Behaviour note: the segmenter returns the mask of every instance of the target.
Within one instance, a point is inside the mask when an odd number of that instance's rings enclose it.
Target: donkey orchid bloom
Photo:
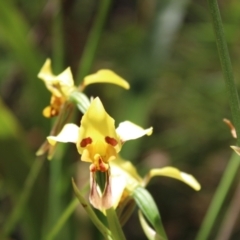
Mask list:
[[[87,162],[91,162],[90,169],[91,172],[99,171],[104,172],[108,170],[109,166],[109,161],[114,160],[121,149],[124,142],[130,140],[139,138],[145,135],[152,135],[152,127],[144,129],[128,121],[123,122],[119,124],[119,128],[115,129],[114,119],[108,115],[103,106],[99,98],[97,97],[91,102],[90,106],[87,111],[83,116],[81,122],[80,127],[74,124],[66,124],[60,133],[56,136],[50,136],[47,138],[50,144],[54,145],[58,142],[71,142],[76,144],[78,151],[81,155],[81,160]]]
[[[87,111],[83,116],[81,122],[80,127],[74,124],[66,124],[60,133],[56,136],[50,136],[47,138],[50,144],[54,145],[58,142],[71,142],[76,144],[78,151],[81,155],[81,161],[90,162],[90,180],[91,186],[90,201],[95,208],[102,209],[106,209],[111,207],[115,201],[113,199],[118,197],[112,189],[112,181],[115,182],[116,178],[112,180],[111,174],[111,170],[109,167],[109,163],[116,159],[124,143],[129,140],[136,139],[145,135],[151,135],[152,131],[152,127],[144,129],[128,121],[122,122],[116,130],[115,128],[114,119],[109,116],[105,110],[99,98],[95,98],[91,103]],[[95,173],[98,171],[105,173],[106,177],[106,182],[104,191],[101,194],[95,178]]]
[[[78,90],[74,84],[73,77],[71,72],[70,67],[66,68],[63,72],[58,75],[53,75],[51,64],[51,60],[47,59],[45,62],[38,75],[38,78],[42,79],[45,83],[46,87],[52,94],[50,102],[50,106],[46,107],[43,111],[43,115],[46,117],[53,117],[58,115],[60,110],[62,106],[68,99],[72,92],[77,91],[81,91],[87,86],[91,84],[98,83],[109,83],[114,84],[126,89],[129,89],[130,87],[129,83],[112,71],[107,69],[100,70],[96,73],[86,76],[83,80],[82,84]]]
[[[51,117],[57,116],[59,113],[61,108],[68,98],[71,92],[72,92],[77,89],[75,88],[72,73],[69,67],[63,71],[63,72],[58,75],[54,75],[52,71],[51,62],[50,58],[49,60],[48,58],[45,62],[38,75],[38,79],[39,78],[44,81],[46,87],[52,94],[50,102],[50,105],[46,107],[43,111],[43,115],[48,118]]]

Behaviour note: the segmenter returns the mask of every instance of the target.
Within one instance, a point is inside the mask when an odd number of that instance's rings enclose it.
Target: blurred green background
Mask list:
[[[96,51],[92,48],[90,59],[82,58],[100,7],[104,1],[82,0],[40,0],[36,1],[13,0],[0,2],[0,174],[0,226],[4,226],[7,218],[18,201],[31,166],[35,160],[35,153],[49,133],[53,121],[42,117],[42,109],[49,103],[50,95],[41,80],[37,79],[37,75],[46,58],[51,57],[55,74],[70,66],[77,84],[81,82],[83,75],[93,73],[100,69],[109,68],[130,82],[131,88],[128,92],[113,85],[94,85],[87,88],[87,96],[100,96],[108,113],[116,119],[116,123],[127,119],[145,127],[154,126],[154,135],[147,137],[125,144],[122,153],[123,157],[134,162],[140,173],[144,175],[150,168],[171,165],[195,176],[202,185],[201,192],[195,192],[180,182],[165,178],[154,179],[149,187],[158,205],[169,240],[189,240],[194,239],[231,154],[230,145],[235,143],[222,119],[231,117],[208,9],[207,2],[199,0],[168,0],[106,1],[109,7],[102,30],[93,39],[96,45]],[[50,161],[44,162],[22,216],[14,229],[9,239],[19,240],[43,239],[51,226],[49,202],[50,176]],[[54,202],[59,203],[54,220],[59,216],[73,197],[70,179],[74,176],[81,182],[88,180],[88,164],[80,162],[74,145],[68,145],[60,169],[60,178],[54,182],[56,191]],[[237,85],[239,87],[240,43],[240,5],[238,0],[219,1]],[[89,221],[86,215],[79,207],[55,239],[102,239]],[[145,239],[135,211],[124,229],[127,239]],[[240,239],[239,219],[237,219],[229,239]],[[235,187],[234,185],[223,209],[230,207]],[[89,69],[81,70],[84,61],[89,61]],[[77,114],[77,124],[81,118],[81,114]],[[212,234],[214,240],[217,234],[214,230]]]

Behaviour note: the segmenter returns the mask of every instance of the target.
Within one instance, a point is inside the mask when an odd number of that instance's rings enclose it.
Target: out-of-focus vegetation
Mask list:
[[[119,122],[128,119],[146,127],[152,125],[155,131],[152,137],[127,143],[122,152],[123,157],[135,163],[141,173],[145,173],[152,167],[172,165],[194,175],[202,185],[201,192],[195,192],[181,183],[163,178],[153,181],[149,187],[158,205],[167,234],[171,240],[183,239],[190,240],[195,237],[232,152],[228,146],[234,143],[227,126],[223,124],[222,118],[231,118],[207,4],[205,1],[175,0],[150,0],[126,1],[122,0],[111,2],[99,40],[93,62],[89,73],[105,68],[111,69],[129,81],[132,89],[126,91],[111,85],[99,85],[89,86],[87,94],[101,98],[108,112]],[[68,147],[59,170],[60,178],[54,184],[56,192],[55,197],[58,204],[53,220],[49,217],[54,199],[49,204],[50,174],[50,162],[44,159],[36,159],[35,153],[50,132],[51,122],[42,116],[42,110],[49,102],[50,95],[37,75],[46,58],[52,58],[56,74],[70,65],[77,85],[81,82],[79,71],[83,52],[96,17],[101,1],[84,0],[80,1],[68,0],[62,1],[52,0],[48,1],[42,0],[35,1],[14,0],[0,2],[0,91],[1,95],[0,110],[0,226],[4,226],[7,218],[17,204],[33,161],[43,161],[43,165],[36,179],[32,191],[22,214],[9,239],[43,239],[52,227],[53,223],[62,213],[73,197],[71,182],[73,175],[80,182],[88,178],[88,166],[80,161],[74,145]],[[239,88],[240,42],[239,22],[240,18],[240,6],[238,0],[219,1],[237,85]],[[55,239],[102,239],[89,221],[83,210],[79,207],[62,229]],[[124,228],[128,239],[145,239],[138,221],[136,212]],[[239,218],[234,226],[230,239],[239,239]],[[225,211],[231,204],[232,196],[235,190],[234,185],[223,208]],[[77,114],[77,124],[82,116]],[[211,235],[216,236],[218,227]],[[221,217],[216,225],[220,224]]]

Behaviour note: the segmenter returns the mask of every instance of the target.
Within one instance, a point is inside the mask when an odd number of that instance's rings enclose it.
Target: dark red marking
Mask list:
[[[116,146],[118,143],[119,142],[115,139],[108,136],[106,138],[105,136],[105,141],[109,144],[113,146]]]
[[[95,165],[93,164],[91,164],[89,168],[90,170],[90,172],[96,172],[96,170],[97,170]]]
[[[92,139],[90,137],[83,139],[80,143],[81,148],[82,147],[86,147],[87,145],[92,143]]]
[[[100,157],[98,163],[99,161],[99,169],[102,173],[103,172],[107,171],[107,167],[106,166],[101,158]]]

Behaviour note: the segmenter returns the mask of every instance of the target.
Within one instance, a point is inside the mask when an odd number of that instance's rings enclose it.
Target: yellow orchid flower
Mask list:
[[[46,107],[43,111],[43,115],[48,118],[53,117],[58,115],[62,106],[69,98],[70,94],[76,91],[81,91],[87,86],[94,83],[109,83],[117,85],[129,90],[130,87],[127,81],[126,81],[112,71],[107,69],[99,70],[97,73],[89,75],[85,77],[82,84],[78,90],[74,84],[73,77],[71,72],[70,67],[66,68],[63,72],[58,75],[53,75],[51,64],[51,60],[47,59],[43,66],[38,74],[38,78],[44,81],[46,87],[52,94],[50,102],[50,105]]]
[[[129,140],[136,139],[145,135],[151,135],[152,131],[152,127],[144,129],[128,121],[123,122],[119,124],[119,128],[115,129],[114,119],[109,116],[105,110],[99,98],[97,97],[92,101],[90,106],[87,111],[83,116],[81,122],[80,127],[74,124],[66,124],[60,133],[56,136],[50,136],[47,138],[50,144],[54,145],[58,142],[71,142],[76,143],[78,151],[81,155],[81,160],[92,163],[90,167],[91,172],[99,171],[104,172],[108,170],[109,165],[109,161],[115,159],[123,144],[125,142]]]
[[[90,186],[91,184],[90,203],[97,208],[102,208],[106,209],[111,207],[113,204],[112,190],[111,186],[112,184],[111,171],[109,168],[109,163],[116,159],[124,143],[129,140],[136,139],[145,135],[151,135],[152,131],[152,127],[144,129],[128,121],[120,123],[118,128],[115,129],[114,119],[109,116],[105,110],[99,98],[97,96],[91,103],[87,111],[83,116],[81,122],[80,127],[74,124],[66,124],[60,133],[56,136],[50,136],[47,138],[50,144],[54,145],[58,142],[71,142],[76,144],[78,151],[81,155],[81,161],[90,162]],[[105,190],[101,193],[97,184],[95,173],[98,171],[105,173],[106,179]]]
[[[44,81],[46,87],[52,94],[50,104],[50,106],[46,107],[43,111],[43,115],[46,117],[51,117],[55,116],[59,114],[61,108],[67,99],[71,92],[72,92],[77,89],[75,88],[72,73],[69,67],[63,71],[63,72],[58,75],[54,75],[52,71],[51,62],[50,58],[49,60],[48,58],[45,62],[38,75],[38,79],[39,78]]]

